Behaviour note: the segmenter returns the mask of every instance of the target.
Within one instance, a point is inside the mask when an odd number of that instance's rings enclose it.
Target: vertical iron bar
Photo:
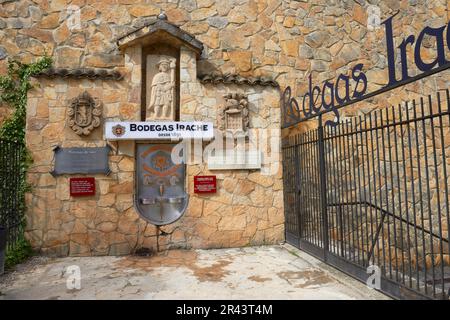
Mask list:
[[[288,158],[286,154],[285,144],[285,140],[283,138],[282,141],[282,155],[283,159],[282,163],[283,171],[283,177],[284,191],[283,195],[285,206],[284,205],[285,219],[285,233],[287,233],[287,221],[288,223],[287,217],[288,203],[287,199],[287,195],[289,190],[287,186],[288,183],[287,178],[285,175],[287,167],[287,164]]]
[[[344,239],[343,220],[342,213],[341,200],[339,167],[338,163],[339,163],[338,145],[339,141],[337,137],[336,125],[329,130],[331,131],[330,135],[332,147],[333,165],[334,197],[334,201],[337,205],[337,219],[336,232],[338,240],[338,248],[340,251],[340,256],[345,257]]]
[[[390,137],[389,128],[388,131],[388,137],[389,159],[390,165],[391,187],[391,193],[392,209],[393,207],[392,213],[395,217],[396,208],[395,207],[394,179],[392,151],[391,141]],[[395,125],[396,120],[395,111],[393,106],[391,106],[393,121],[394,125],[393,128],[394,142],[396,159],[397,175],[397,179],[399,179],[398,158],[398,153],[397,148],[398,144],[397,142],[396,123]],[[397,219],[393,218],[394,240],[394,258],[397,264],[398,263],[397,246],[397,234],[396,230],[397,228],[396,224],[396,220]],[[396,266],[395,273],[396,281],[398,281],[398,269]],[[401,202],[399,199],[399,205],[401,208]],[[401,219],[400,220],[400,228],[401,226]],[[389,116],[387,113],[387,119]],[[400,193],[400,188],[398,190]],[[399,216],[401,217],[401,212]]]
[[[434,129],[434,115],[432,109],[432,99],[431,95],[428,95],[429,110],[430,116],[432,139],[433,155],[434,165],[434,169],[436,185],[437,207],[437,214],[439,234],[439,244],[441,267],[441,288],[444,299],[445,297],[445,285],[444,278],[443,243],[442,234],[441,217],[440,194],[439,180],[438,169],[437,155],[436,144],[436,139]],[[434,277],[433,283],[435,287],[436,280]],[[432,242],[432,247],[435,244]],[[431,213],[431,206],[430,208],[429,208]],[[430,225],[432,222],[430,219]],[[432,230],[430,226],[430,231]]]
[[[299,179],[298,183],[299,191],[299,208],[298,208],[300,219],[300,223],[301,237],[299,241],[305,236],[306,231],[306,227],[304,222],[305,218],[303,209],[305,204],[304,203],[304,198],[305,188],[302,182],[304,178],[303,156],[302,149],[301,140],[302,142],[302,134],[297,135],[298,156],[297,154],[298,160],[298,164],[297,162],[296,167],[299,172]]]
[[[427,277],[426,254],[426,242],[424,228],[424,216],[423,197],[422,178],[421,169],[419,135],[419,130],[417,116],[417,109],[416,100],[413,100],[413,111],[415,122],[414,120],[415,130],[415,139],[417,151],[418,176],[419,182],[418,184],[419,188],[419,200],[421,221],[422,231],[422,261],[424,273],[424,289],[426,295],[428,292]],[[426,153],[426,150],[423,152]]]
[[[330,151],[332,146],[329,139],[330,137],[330,126],[325,126],[324,135],[325,162],[327,176],[326,174],[327,197],[327,213],[331,220],[332,227],[330,227],[330,222],[328,225],[328,237],[330,244],[330,251],[336,254],[336,239],[331,235],[332,230],[335,230],[336,224],[336,220],[335,207],[332,208],[328,206],[330,202],[334,202],[332,195],[330,193],[334,188],[332,180],[332,173],[333,173],[331,165],[333,163],[333,159],[332,155]]]
[[[311,231],[309,219],[309,198],[310,184],[306,183],[309,181],[309,176],[307,160],[308,156],[306,146],[307,148],[307,131],[301,135],[301,145],[302,153],[301,151],[302,163],[302,172],[304,173],[302,183],[303,188],[304,186],[304,191],[302,194],[303,203],[302,206],[302,210],[304,218],[305,223],[304,224],[305,230],[304,239],[311,243],[310,237]]]
[[[296,134],[293,148],[295,165],[293,168],[295,168],[295,174],[292,178],[294,179],[293,183],[294,205],[294,214],[297,220],[295,221],[298,239],[300,241],[302,233],[302,227],[300,222],[301,220],[300,210],[299,209],[301,205],[300,201],[299,192],[301,191],[300,186],[300,177],[301,171],[299,166],[298,141],[298,136]]]
[[[290,225],[291,234],[294,235],[299,233],[300,227],[297,220],[296,222],[296,217],[298,213],[297,208],[298,210],[298,200],[296,196],[297,185],[296,184],[296,178],[300,173],[300,168],[297,169],[294,175],[289,175],[290,183],[291,208]],[[296,135],[291,138],[289,150],[290,156],[291,161],[294,166],[298,166],[298,155],[296,154],[296,150],[297,146],[296,145],[297,137]]]
[[[324,256],[325,262],[327,259],[327,252],[329,248],[328,229],[327,209],[326,178],[326,167],[325,160],[324,141],[324,137],[322,121],[322,116],[319,116],[318,139],[319,157],[320,183],[321,204],[322,222],[323,230],[322,234],[324,246]]]
[[[405,206],[406,220],[407,246],[406,244],[407,251],[408,261],[408,272],[409,286],[412,287],[412,271],[411,248],[411,237],[410,228],[411,224],[410,219],[410,213],[408,195],[407,169],[405,151],[406,149],[404,141],[405,140],[404,135],[402,113],[402,107],[400,103],[398,107],[400,114],[400,127],[402,164],[403,172],[403,185],[405,192],[404,200]],[[403,232],[403,221],[401,194],[401,190],[399,190],[399,201],[400,221],[401,241],[401,251],[402,273],[402,280],[405,285],[405,250]],[[405,103],[406,119],[406,128],[409,129],[409,111],[408,102]],[[410,140],[407,141],[410,147]],[[410,139],[409,135],[407,139]],[[400,175],[400,172],[397,173]]]
[[[370,136],[372,156],[372,170],[373,184],[374,182],[373,188],[373,192],[374,196],[375,204],[379,207],[377,199],[377,184],[376,180],[375,161],[375,149],[374,142],[373,131],[377,131],[372,122],[372,113],[369,113],[370,129]],[[377,247],[377,252],[376,257],[377,262],[375,262],[375,255],[373,261],[373,262],[381,268],[380,259],[380,246],[378,236],[378,226],[380,222],[378,220],[378,212],[375,208],[375,215],[376,229],[375,234],[371,235],[373,236],[371,248],[369,252],[369,257],[371,257],[376,247]],[[381,222],[381,216],[380,219]],[[376,128],[376,123],[375,126]]]
[[[446,213],[447,227],[448,253],[450,259],[450,225],[449,192],[449,187],[447,169],[447,158],[445,154],[445,143],[443,131],[443,126],[441,106],[440,95],[438,91],[438,111],[440,115],[439,120],[440,126],[441,140],[441,144],[443,163],[444,184],[445,186],[445,195]],[[449,89],[446,89],[447,105],[447,113],[449,116],[448,118],[449,122],[450,127],[450,94]],[[448,294],[450,295],[450,291]]]
[[[306,232],[306,226],[304,222],[305,218],[304,213],[304,208],[305,204],[304,201],[305,187],[303,184],[303,180],[305,175],[304,171],[303,162],[303,158],[304,156],[302,151],[303,151],[301,142],[303,137],[303,134],[299,134],[297,139],[298,147],[297,151],[298,151],[298,162],[297,166],[300,174],[299,175],[299,201],[300,205],[298,209],[299,211],[301,228],[301,232],[302,238],[305,236]],[[301,240],[300,238],[299,241]]]
[[[301,224],[295,221],[295,217],[301,213],[298,210],[299,200],[297,196],[296,198],[298,185],[295,183],[298,183],[298,179],[296,179],[301,173],[301,169],[299,163],[298,155],[296,152],[297,147],[296,143],[297,139],[297,134],[289,138],[289,149],[288,149],[291,168],[295,168],[295,172],[292,176],[290,173],[288,177],[290,188],[290,204],[289,202],[290,210],[290,224],[289,228],[292,235],[296,234],[300,234],[301,230]],[[294,232],[297,230],[299,232]]]
[[[342,124],[342,136],[343,146],[342,144],[344,173],[343,178],[342,176],[345,192],[344,196],[345,202],[345,213],[347,220],[347,226],[348,248],[348,259],[354,262],[354,234],[352,226],[353,224],[353,206],[350,205],[349,195],[350,193],[349,179],[350,169],[350,155],[348,155],[348,138],[347,134],[348,130],[348,119]]]
[[[355,189],[354,200],[357,204],[357,230],[361,230],[361,236],[359,240],[359,236],[358,238],[358,261],[362,266],[365,266],[364,243],[364,226],[362,205],[360,200],[361,188],[361,173],[360,173],[362,161],[362,153],[360,156],[360,148],[358,142],[358,137],[360,133],[358,133],[358,121],[360,118],[355,117],[355,127],[352,126],[352,131],[354,139],[353,143],[354,155],[357,154],[354,157],[354,174],[357,166],[357,180],[355,184],[356,185]],[[361,262],[361,255],[362,257],[362,265]],[[359,242],[361,239],[361,245]],[[358,159],[358,162],[355,160]]]
[[[404,199],[405,205],[406,216],[407,224],[406,222],[407,240],[407,246],[408,250],[407,254],[408,258],[409,271],[410,287],[411,285],[411,278],[412,274],[411,263],[411,252],[410,247],[411,249],[410,228],[410,221],[408,201],[408,196],[407,179],[405,150],[404,139],[404,133],[403,126],[404,125],[400,124],[401,134],[401,139],[402,161],[403,172],[404,178],[403,178],[405,193]],[[405,285],[405,266],[404,247],[403,236],[401,242],[402,256],[401,254],[402,260],[402,280]],[[403,123],[403,119],[401,110],[401,106],[399,103],[400,117],[400,123]],[[399,199],[400,207],[400,215],[402,219],[403,215],[401,209],[401,202]],[[405,106],[406,112],[408,112],[408,105],[406,101]],[[401,219],[400,221],[401,228],[403,234],[403,224]],[[406,125],[409,126],[409,124]]]
[[[355,196],[357,188],[356,177],[356,168],[355,170],[357,156],[355,156],[355,152],[357,155],[357,148],[354,141],[355,134],[353,125],[353,121],[357,118],[353,117],[355,118],[350,119],[349,137],[349,141],[351,141],[351,149],[350,147],[350,143],[348,143],[349,152],[349,156],[351,160],[351,164],[352,171],[348,173],[351,174],[351,190],[350,197],[351,197],[350,201],[353,203],[357,203],[357,200]],[[356,263],[361,264],[359,236],[359,221],[358,214],[360,205],[352,205],[352,217],[353,221],[352,226],[353,233],[356,233],[355,237],[356,239],[356,244],[354,241],[354,247],[356,247],[354,258],[356,258]]]
[[[326,171],[325,177],[327,189],[327,203],[326,208],[329,219],[328,223],[329,222],[327,231],[327,235],[329,240],[329,250],[333,253],[335,253],[335,245],[334,240],[331,234],[332,229],[335,225],[334,212],[334,207],[330,209],[329,204],[330,200],[328,200],[333,198],[329,196],[329,192],[332,187],[331,179],[330,174],[333,170],[330,170],[331,165],[329,148],[327,148],[327,141],[329,143],[328,136],[329,138],[329,126],[325,126],[323,132],[324,130],[324,150],[325,164],[328,169]]]
[[[382,191],[381,168],[380,150],[379,143],[378,120],[378,111],[377,109],[374,113],[375,117],[375,127],[377,128],[375,131],[377,150],[377,165],[379,188],[379,208],[383,208],[383,204],[382,197],[383,199]],[[382,212],[379,227],[380,232],[381,230],[381,234],[382,242],[381,240],[382,248],[383,266],[382,270],[386,271],[386,256],[385,247],[384,224],[384,220],[386,215]],[[379,232],[377,236],[378,238],[379,236]]]
[[[349,232],[347,215],[345,209],[346,198],[345,177],[346,175],[344,163],[345,161],[342,154],[342,145],[344,144],[343,139],[343,129],[344,123],[342,122],[337,126],[338,130],[338,152],[339,156],[337,161],[339,165],[339,177],[338,177],[340,184],[339,188],[340,190],[340,206],[342,214],[342,218],[343,238],[342,238],[344,250],[344,257],[350,260],[350,246],[347,241],[348,233]],[[348,245],[348,250],[346,249]]]
[[[308,224],[309,231],[308,238],[308,243],[314,243],[314,234],[315,236],[313,221],[313,211],[311,203],[311,198],[313,193],[312,190],[313,186],[311,182],[311,170],[310,165],[311,165],[310,161],[311,155],[310,156],[309,135],[308,131],[305,136],[305,142],[304,146],[305,150],[305,167],[307,174],[307,180],[303,181],[306,183],[308,191],[307,196],[307,200]]]
[[[284,192],[285,204],[286,204],[285,209],[285,222],[286,226],[285,233],[289,233],[290,229],[290,218],[291,202],[289,201],[290,197],[291,183],[290,175],[285,175],[291,163],[290,151],[289,147],[291,138],[287,136],[283,142],[283,178],[284,187],[287,192]]]
[[[373,150],[373,144],[371,144],[371,149],[369,149],[369,131],[372,132],[371,127],[371,120],[368,124],[368,119],[370,116],[370,112],[369,115],[365,115],[364,120],[365,134],[365,138],[367,169],[368,187],[368,191],[369,199],[366,195],[365,202],[371,202],[372,196],[371,180],[370,167],[370,154],[369,150]],[[368,242],[368,246],[367,257],[368,265],[370,265],[370,260],[372,257],[372,264],[375,264],[375,259],[372,255],[372,248],[374,244],[374,234],[373,225],[374,227],[373,218],[373,208],[369,206],[370,218],[370,242]]]
[[[432,234],[433,230],[432,225],[431,202],[430,188],[429,167],[428,161],[427,138],[425,125],[425,121],[422,117],[422,130],[424,146],[424,156],[425,164],[426,182],[427,196],[428,210],[428,214],[430,234],[430,240],[431,260],[432,276],[433,282],[435,278],[434,257],[433,238]],[[420,98],[421,104],[421,108],[422,116],[425,116],[424,102],[423,97]],[[436,289],[434,281],[432,285],[433,289],[433,298],[436,294]]]
[[[412,144],[410,119],[409,114],[409,107],[407,102],[406,107],[406,116],[407,126],[408,142],[409,160],[410,166],[411,184],[412,206],[413,213],[414,235],[415,258],[416,266],[416,287],[419,291],[419,264],[418,257],[419,259],[418,245],[417,222],[417,217],[415,195],[414,170],[413,169],[413,157]],[[410,276],[410,286],[412,289],[412,273]],[[410,260],[410,267],[412,263]]]
[[[385,130],[381,129],[382,154],[383,159],[382,164],[383,162],[383,167],[384,185],[385,191],[386,211],[389,212],[388,188],[387,178],[386,157],[384,131]],[[387,236],[388,248],[389,278],[393,279],[392,278],[392,258],[391,249],[390,226],[390,216],[385,214],[387,221]],[[384,122],[383,119],[383,113],[380,109],[380,122],[382,126]],[[380,200],[382,197],[382,184],[380,180]],[[386,127],[387,136],[389,136],[389,127]],[[388,117],[385,121],[388,122]],[[384,230],[384,227],[381,228]],[[381,167],[380,170],[381,172]],[[383,242],[384,244],[384,239]]]
[[[311,199],[313,195],[312,189],[313,185],[311,182],[311,161],[310,144],[309,146],[310,138],[310,131],[307,131],[305,138],[305,146],[306,156],[305,160],[306,162],[305,166],[307,173],[308,178],[305,182],[308,186],[307,204],[308,216],[308,223],[310,231],[308,237],[308,241],[315,244],[315,234],[314,225],[313,212],[312,203]]]
[[[316,184],[319,188],[319,197],[315,199],[315,207],[319,209],[316,212],[316,218],[317,216],[316,222],[319,227],[318,232],[318,236],[320,247],[324,247],[323,223],[322,210],[321,198],[322,200],[321,191],[322,193],[321,183],[322,175],[325,171],[322,172],[320,166],[317,165],[320,161],[319,141],[319,133],[318,129],[314,131],[314,146],[313,151],[314,157],[313,176]]]
[[[346,189],[346,206],[347,210],[349,231],[351,234],[351,238],[349,235],[349,247],[350,251],[349,254],[349,258],[352,259],[352,262],[355,262],[355,243],[354,220],[354,207],[351,203],[352,178],[351,173],[351,158],[349,144],[349,120],[346,120],[345,125],[343,128],[343,134],[344,144],[343,148],[345,161],[344,160],[345,172],[345,180],[344,178]]]
[[[361,156],[362,176],[363,198],[363,203],[368,201],[367,197],[366,182],[365,158],[364,153],[365,153],[364,148],[363,129],[362,125],[363,121],[361,116],[359,116],[360,139],[361,141]],[[368,259],[369,248],[370,248],[369,244],[369,240],[368,209],[368,205],[364,203],[365,228],[364,226],[366,238],[365,240],[366,242],[365,250],[366,254],[363,254],[363,262],[365,259],[365,255]],[[364,266],[368,266],[371,262],[367,260]],[[360,179],[358,178],[360,187],[361,189]],[[361,191],[359,196],[361,197]],[[366,124],[363,125],[366,126]]]
[[[322,125],[322,150],[323,154],[320,156],[319,137],[319,130],[315,130],[315,138],[314,140],[317,147],[314,150],[316,162],[315,169],[315,176],[316,182],[319,187],[320,192],[325,192],[325,199],[327,199],[327,194],[326,196],[327,189],[322,190],[322,177],[325,181],[326,186],[326,165],[325,161],[324,138],[324,130]],[[324,233],[328,234],[328,216],[326,216],[327,220],[327,230],[323,228],[324,221],[323,223],[322,206],[322,198],[321,196],[317,199],[316,197],[316,204],[318,208],[320,208],[317,212],[318,225],[322,227],[319,228],[319,238],[323,247],[325,248],[325,240],[324,242],[325,237]],[[325,171],[321,170],[320,166],[316,165],[321,161],[320,158],[321,157],[324,164]],[[329,238],[327,237],[328,240],[326,248],[327,252],[329,248]],[[327,202],[324,207],[327,208]]]
[[[315,242],[318,247],[323,247],[323,239],[321,235],[322,224],[320,220],[320,212],[321,208],[320,201],[321,196],[320,183],[317,171],[319,167],[318,164],[317,147],[318,143],[317,136],[318,131],[314,130],[311,133],[310,147],[311,157],[311,166],[310,164],[311,172],[311,181],[314,186],[319,186],[319,203],[317,203],[317,192],[312,192],[312,198],[311,198],[313,210],[314,228],[316,237]]]

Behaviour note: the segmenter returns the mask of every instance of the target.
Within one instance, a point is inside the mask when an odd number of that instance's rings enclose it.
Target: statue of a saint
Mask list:
[[[86,105],[82,104],[80,104],[77,111],[78,117],[78,122],[80,125],[84,125],[88,124],[89,121],[88,120]]]
[[[149,120],[171,118],[173,110],[174,100],[174,96],[175,78],[174,80],[175,61],[171,61],[163,57],[157,64],[159,72],[154,76],[151,85],[150,101],[148,106],[146,119]]]

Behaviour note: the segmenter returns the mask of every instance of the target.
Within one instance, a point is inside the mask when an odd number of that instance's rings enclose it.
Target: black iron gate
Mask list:
[[[317,128],[283,140],[284,192],[287,242],[308,252],[365,282],[368,278],[367,267],[376,265],[381,272],[381,290],[395,297],[449,299],[450,286],[449,200],[450,171],[450,96],[448,90],[397,106],[376,111],[340,122],[337,126],[322,126],[322,116],[318,117],[319,124]]]
[[[23,234],[24,204],[23,193],[21,190],[23,181],[22,177],[25,173],[22,167],[22,156],[24,147],[21,143],[10,141],[0,140],[0,226],[6,227],[7,237],[7,250],[12,249]]]

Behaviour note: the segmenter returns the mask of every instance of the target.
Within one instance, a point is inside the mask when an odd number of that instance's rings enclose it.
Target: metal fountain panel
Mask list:
[[[157,226],[171,224],[180,218],[184,213],[188,204],[188,194],[186,193],[185,182],[186,167],[184,163],[176,164],[172,161],[171,154],[175,144],[162,144],[138,143],[136,157],[136,182],[135,205],[142,218],[151,223]]]

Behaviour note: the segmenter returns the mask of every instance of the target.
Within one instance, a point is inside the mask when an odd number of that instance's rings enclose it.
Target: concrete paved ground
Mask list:
[[[175,250],[148,257],[129,256],[123,257],[84,257],[52,258],[36,257],[21,265],[17,266],[16,270],[0,277],[0,299],[388,299],[387,297],[367,287],[362,283],[328,266],[307,254],[287,245],[277,246],[250,247],[234,249],[194,250],[189,251]],[[70,266],[79,266],[81,274],[81,289],[67,289],[67,277],[74,277],[70,273]]]

